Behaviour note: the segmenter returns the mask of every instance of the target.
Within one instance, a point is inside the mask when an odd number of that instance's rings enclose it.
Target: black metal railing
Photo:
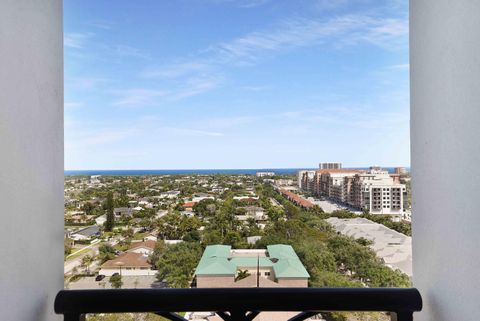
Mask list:
[[[134,313],[149,312],[161,315],[173,321],[186,321],[183,317],[175,313],[175,311],[216,312],[224,321],[250,321],[261,312],[272,311],[302,311],[288,321],[301,321],[323,312],[344,311],[374,311],[391,312],[392,320],[403,321],[413,321],[413,312],[422,310],[422,299],[417,289],[387,288],[208,288],[194,289],[152,289],[80,290],[63,290],[58,293],[55,302],[55,313],[64,315],[64,321],[75,321],[84,320],[87,313]]]

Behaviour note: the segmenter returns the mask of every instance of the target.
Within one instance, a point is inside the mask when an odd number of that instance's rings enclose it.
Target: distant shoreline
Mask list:
[[[300,170],[315,170],[318,168],[260,168],[256,169],[183,169],[161,170],[64,170],[64,176],[89,176],[93,175],[114,176],[135,176],[158,175],[211,175],[215,174],[246,175],[254,175],[258,172],[265,171],[273,172],[280,175],[296,174]],[[394,167],[385,167],[384,169],[390,172],[394,171]],[[368,169],[368,167],[358,167],[358,169]],[[409,172],[410,168],[406,167]]]

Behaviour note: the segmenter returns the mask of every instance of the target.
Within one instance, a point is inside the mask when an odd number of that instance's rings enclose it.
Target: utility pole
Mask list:
[[[257,288],[259,288],[259,278],[260,274],[259,269],[259,256],[257,253]]]

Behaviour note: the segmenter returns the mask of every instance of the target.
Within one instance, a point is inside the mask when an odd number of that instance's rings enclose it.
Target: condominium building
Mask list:
[[[399,183],[399,176],[394,174],[390,174],[386,171],[380,170],[370,170],[367,173],[356,175],[353,181],[352,198],[350,205],[360,209],[366,209],[372,214],[380,214],[400,216],[403,214],[404,208],[404,203],[406,200],[406,189],[405,185]]]
[[[325,169],[342,169],[342,164],[340,163],[319,163],[319,168],[320,170]]]
[[[314,186],[313,191],[316,195],[325,196],[337,202],[346,204],[361,210],[366,209],[372,214],[394,215],[400,217],[404,211],[404,204],[406,201],[406,186],[400,183],[400,174],[391,174],[377,166],[371,167],[369,171],[363,170],[320,170],[316,171],[313,181]]]
[[[321,170],[317,170],[314,176],[313,182],[314,186],[313,191],[316,195],[328,197],[337,201],[346,203],[348,193],[345,192],[344,187],[345,178],[352,177],[356,174],[366,172],[362,170],[346,169],[333,169],[331,170],[325,169]]]
[[[197,267],[195,273],[197,288],[239,287],[307,287],[308,283],[309,275],[300,260],[291,246],[280,244],[267,246],[267,249],[232,249],[231,246],[223,245],[215,245],[207,246]]]
[[[314,186],[313,181],[316,171],[314,170],[302,170],[298,172],[298,186],[301,190],[308,191],[312,191]]]

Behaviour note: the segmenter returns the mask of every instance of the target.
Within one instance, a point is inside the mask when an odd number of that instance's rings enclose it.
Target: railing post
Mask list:
[[[86,321],[86,314],[65,314],[64,317],[64,321]]]
[[[413,312],[411,311],[400,311],[396,312],[391,312],[391,321],[413,321]]]

